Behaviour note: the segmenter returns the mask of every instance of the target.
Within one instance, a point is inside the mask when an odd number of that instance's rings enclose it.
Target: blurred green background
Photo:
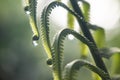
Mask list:
[[[32,44],[32,32],[30,27],[29,26],[29,22],[28,17],[24,12],[23,5],[21,0],[0,0],[0,80],[42,80],[47,80],[52,77],[46,77],[49,72],[50,69],[45,69],[48,68],[45,61],[46,60],[46,56],[41,48],[41,46],[34,47]]]
[[[41,45],[41,43],[39,40],[39,45],[36,47],[35,48],[32,44],[32,32],[29,26],[29,23],[28,16],[24,13],[22,1],[20,0],[0,0],[0,80],[51,80],[52,78],[51,70],[46,64],[46,55]],[[108,31],[106,37],[107,37],[107,41],[106,45],[109,46],[113,46],[120,47],[120,31],[119,33],[120,27],[120,20],[112,27],[117,26],[116,28]],[[69,57],[68,54],[65,55],[67,59],[66,58],[66,62],[68,62],[76,58],[76,57],[79,58],[79,55],[71,54],[74,53],[79,53],[79,49],[78,51],[77,48],[79,46],[76,46],[77,42],[75,40],[73,41],[66,41],[64,42],[68,45],[66,46],[65,44],[65,53],[70,53]],[[87,74],[87,71],[83,72]],[[89,78],[89,76],[85,78]],[[59,29],[54,29],[56,30],[60,29],[58,28]],[[112,35],[111,37],[109,36]],[[74,50],[73,48],[74,46]],[[71,49],[73,50],[70,50]]]

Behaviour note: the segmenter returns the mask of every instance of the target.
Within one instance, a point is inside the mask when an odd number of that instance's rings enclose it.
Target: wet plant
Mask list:
[[[26,7],[24,8],[25,12],[29,15],[30,25],[33,32],[33,43],[35,44],[36,41],[39,40],[39,35],[42,42],[42,44],[45,50],[48,57],[47,62],[46,60],[47,64],[48,65],[52,67],[53,79],[56,80],[76,80],[76,75],[80,68],[81,69],[83,67],[87,68],[91,71],[99,75],[100,76],[96,76],[94,73],[93,75],[99,78],[95,78],[95,80],[100,80],[98,79],[107,80],[119,80],[120,78],[120,76],[116,77],[114,77],[111,75],[109,73],[102,58],[106,58],[109,59],[112,55],[116,54],[114,53],[120,53],[120,49],[115,47],[116,48],[110,48],[104,47],[105,43],[104,44],[105,38],[105,34],[104,29],[98,26],[89,23],[89,17],[90,5],[87,1],[83,0],[69,0],[69,6],[66,5],[59,0],[60,1],[54,1],[49,4],[43,8],[45,9],[42,10],[41,21],[40,30],[38,30],[37,22],[36,20],[36,16],[37,0],[26,0]],[[57,33],[55,34],[55,38],[53,39],[53,43],[51,43],[50,38],[50,28],[49,30],[50,24],[49,17],[52,11],[57,7],[61,7],[67,11],[68,11],[68,22],[69,26],[66,28],[61,30]],[[81,59],[76,59],[69,63],[67,63],[65,67],[63,66],[64,42],[65,38],[70,34],[73,35],[79,42],[80,40],[80,46],[81,50],[80,55],[81,53]],[[73,19],[74,16],[77,21],[81,30],[79,31],[81,32],[76,32],[74,29],[75,26],[73,25],[74,21],[74,17]],[[95,61],[91,62],[86,59],[89,52],[88,53],[88,49],[85,48],[88,47],[92,56],[93,60]],[[116,70],[119,70],[120,66],[119,62],[119,58],[114,58],[119,63],[113,62],[117,64],[113,64],[119,68]],[[113,71],[115,75],[116,72],[117,71]],[[80,2],[83,4],[78,4]],[[119,54],[116,55],[118,56],[120,56]],[[94,62],[96,63],[94,64],[93,62]],[[92,30],[92,35],[91,33]],[[71,22],[72,20],[72,24]],[[39,34],[40,32],[40,36]]]

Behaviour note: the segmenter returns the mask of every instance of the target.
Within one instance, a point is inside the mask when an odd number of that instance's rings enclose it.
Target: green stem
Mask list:
[[[93,41],[93,43],[96,47],[97,48],[96,44],[88,28],[87,27],[86,23],[84,19],[84,17],[78,5],[76,0],[70,0],[71,3],[74,10],[81,18],[81,19],[77,17],[76,17],[78,21],[79,25],[80,25],[84,35],[86,36],[84,37],[87,37],[92,43]],[[94,49],[90,48],[90,50],[94,59],[97,66],[103,70],[108,73],[108,72],[102,59],[100,55],[99,56],[99,51],[95,52],[97,51],[94,51]]]

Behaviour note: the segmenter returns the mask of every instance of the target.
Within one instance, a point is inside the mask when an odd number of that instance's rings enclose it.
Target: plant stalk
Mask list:
[[[84,17],[77,3],[77,0],[70,0],[72,6],[74,11],[81,17],[81,19],[77,17],[76,17],[81,28],[83,33],[87,39],[88,38],[92,43],[93,41],[93,43],[97,49],[97,46],[88,28],[87,27],[86,23],[84,19]],[[101,69],[105,71],[107,74],[108,72],[102,59],[100,55],[99,56],[99,51],[97,50],[96,52],[95,50],[90,48],[90,50],[95,61],[96,66],[97,66]]]

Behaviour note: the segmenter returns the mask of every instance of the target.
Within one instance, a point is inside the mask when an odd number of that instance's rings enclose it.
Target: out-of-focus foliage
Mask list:
[[[42,46],[35,47],[30,43],[32,43],[31,36],[31,31],[29,27],[30,26],[28,22],[28,17],[25,13],[23,9],[23,5],[22,0],[0,0],[0,80],[40,80],[40,79],[44,80],[48,80],[50,73],[49,74],[49,69],[47,70],[44,68],[48,68],[45,63],[45,61],[44,57],[46,57],[46,55],[43,55],[44,51],[40,49],[41,47]],[[45,76],[47,75],[48,77]]]

